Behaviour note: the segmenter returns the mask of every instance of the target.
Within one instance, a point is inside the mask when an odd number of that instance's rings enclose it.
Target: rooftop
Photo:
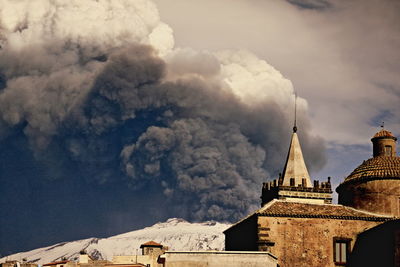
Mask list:
[[[386,137],[395,138],[395,137],[390,131],[383,129],[382,129],[373,136],[372,139],[377,138],[381,138]]]
[[[389,216],[385,216],[369,212],[359,210],[349,207],[341,205],[333,204],[318,204],[304,203],[292,202],[281,200],[274,200],[255,212],[257,215],[275,217],[294,217],[317,218],[343,219],[346,220],[361,220],[384,221],[394,218]]]
[[[351,220],[378,221],[386,221],[394,219],[396,217],[382,215],[365,211],[358,210],[347,206],[336,204],[325,204],[305,203],[295,202],[284,200],[274,199],[253,213],[244,218],[224,231],[225,232],[253,216],[281,217],[296,218],[317,218],[328,219]]]
[[[162,247],[164,246],[156,242],[152,241],[149,241],[145,243],[140,246],[140,248],[147,247]]]
[[[400,157],[376,156],[378,157],[371,158],[365,161],[352,172],[345,180],[345,182],[356,180],[366,179],[371,178],[391,178],[400,179]]]
[[[60,264],[64,264],[69,262],[69,260],[64,260],[62,261],[58,261],[52,262],[45,264],[43,264],[43,266],[47,266]]]

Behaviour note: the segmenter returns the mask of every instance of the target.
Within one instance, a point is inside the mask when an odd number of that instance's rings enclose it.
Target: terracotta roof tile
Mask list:
[[[44,266],[48,266],[60,264],[64,264],[69,262],[69,260],[63,260],[65,261],[60,261],[52,262],[45,264],[42,265]]]
[[[395,137],[390,131],[383,129],[381,130],[374,135],[373,138],[389,137],[395,138],[393,137]]]
[[[368,178],[395,178],[400,179],[400,157],[378,156],[365,161],[352,172],[345,180],[345,182],[352,180]]]
[[[272,204],[268,204],[255,213],[262,216],[281,217],[293,217],[324,218],[341,219],[362,220],[366,220],[383,221],[391,219],[392,217],[380,215],[368,212],[361,211],[356,209],[341,205],[329,204],[315,204],[303,203],[291,202],[280,200],[274,200]]]
[[[145,243],[140,246],[140,248],[147,246],[160,247],[164,246],[156,242],[152,241],[149,241]]]

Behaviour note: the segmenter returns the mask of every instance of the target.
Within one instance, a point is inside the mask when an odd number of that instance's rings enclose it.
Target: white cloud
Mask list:
[[[322,10],[301,8],[284,1],[263,1],[233,0],[205,1],[184,0],[166,1],[156,0],[160,10],[161,17],[175,29],[176,45],[181,46],[188,46],[200,49],[218,50],[226,48],[235,48],[248,49],[274,66],[292,81],[299,94],[308,100],[313,124],[315,132],[334,143],[349,144],[367,144],[370,137],[377,129],[381,120],[385,120],[387,127],[400,134],[400,109],[398,104],[400,96],[400,80],[398,73],[400,66],[400,56],[397,51],[400,47],[399,11],[400,4],[394,1],[361,1],[357,0],[342,2],[332,1]]]

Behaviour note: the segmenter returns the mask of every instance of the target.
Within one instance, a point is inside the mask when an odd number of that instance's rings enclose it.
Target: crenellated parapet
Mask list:
[[[331,185],[330,178],[329,176],[326,182],[321,182],[315,179],[312,187],[307,186],[307,184],[303,182],[296,185],[294,182],[294,179],[290,179],[290,186],[283,185],[283,180],[281,174],[278,179],[271,181],[263,183],[262,189],[261,202],[261,206],[263,206],[270,201],[274,199],[280,199],[299,202],[327,204],[332,203],[332,190]]]

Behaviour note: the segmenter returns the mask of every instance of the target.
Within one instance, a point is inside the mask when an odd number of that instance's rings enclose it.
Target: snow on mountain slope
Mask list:
[[[0,259],[0,263],[6,260],[21,260],[25,258],[38,264],[42,264],[62,259],[64,257],[71,260],[77,260],[79,256],[79,251],[84,250],[97,259],[103,259],[112,260],[113,255],[129,255],[140,254],[139,248],[141,244],[151,240],[155,241],[169,247],[169,250],[183,250],[187,251],[200,250],[224,250],[224,236],[222,232],[231,225],[216,222],[190,223],[182,219],[173,218],[164,222],[156,224],[150,227],[106,238],[91,238],[69,242],[60,243],[52,246],[41,248],[26,252],[17,253]]]

